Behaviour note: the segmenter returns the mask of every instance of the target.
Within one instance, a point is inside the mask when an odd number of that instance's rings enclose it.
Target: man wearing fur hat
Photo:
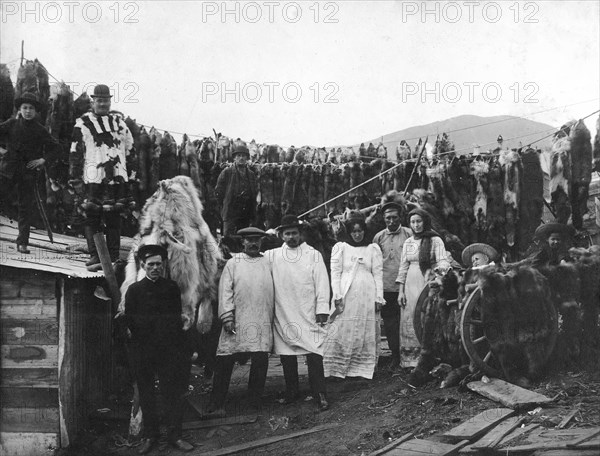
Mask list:
[[[398,303],[399,284],[395,282],[398,273],[403,244],[412,234],[410,229],[401,226],[401,216],[404,212],[404,208],[399,203],[389,202],[382,207],[386,228],[375,235],[372,242],[380,247],[383,257],[383,280],[385,305],[381,308],[381,316],[383,320],[385,333],[389,348],[392,354],[390,368],[395,370],[400,364],[400,307]]]
[[[137,255],[146,276],[140,281],[134,283],[128,288],[125,299],[125,309],[122,317],[123,323],[131,332],[131,345],[133,356],[135,377],[139,391],[139,398],[144,421],[144,438],[138,451],[139,455],[148,453],[157,442],[160,435],[156,400],[154,392],[155,374],[158,374],[161,392],[165,399],[166,409],[167,439],[171,445],[183,451],[190,451],[195,447],[181,439],[184,395],[187,391],[190,364],[187,354],[181,313],[182,309],[180,288],[175,281],[163,277],[163,269],[169,252],[162,246],[150,244],[139,248]]]
[[[274,284],[275,298],[274,333],[274,353],[280,355],[286,386],[284,403],[290,403],[299,398],[299,388],[297,355],[307,355],[308,373],[313,396],[321,410],[327,410],[329,406],[327,399],[323,363],[323,352],[326,333],[324,326],[328,320],[330,292],[329,277],[321,254],[302,240],[300,231],[303,225],[294,215],[286,215],[282,219],[278,232],[284,242],[284,246],[265,252],[270,260]]]
[[[7,143],[7,149],[3,151],[0,163],[0,194],[4,198],[11,193],[12,188],[16,188],[18,201],[18,225],[19,233],[16,241],[18,252],[26,254],[30,253],[28,246],[30,230],[31,216],[34,206],[34,189],[39,178],[39,171],[43,170],[47,162],[56,160],[58,143],[35,117],[41,106],[36,96],[31,93],[25,93],[15,100],[15,106],[18,111],[18,116],[0,124],[0,143]]]
[[[267,375],[268,360],[273,344],[273,333],[272,329],[274,306],[274,289],[269,260],[260,251],[261,239],[267,234],[258,228],[250,227],[238,230],[237,235],[242,237],[244,252],[235,254],[225,265],[219,284],[219,317],[223,323],[217,353],[217,359],[213,382],[210,411],[221,416],[226,415],[223,408],[237,355],[251,356],[251,366],[248,385],[252,405],[260,406]]]
[[[247,165],[247,161],[250,157],[249,151],[245,144],[242,143],[235,146],[232,154],[234,158],[234,165],[229,167],[222,171],[218,178],[215,190],[215,193],[221,207],[221,214],[223,222],[223,236],[234,236],[237,230],[248,226],[253,222],[255,215],[257,190],[256,177],[254,173]]]
[[[70,154],[69,182],[76,194],[85,201],[81,205],[85,215],[84,229],[90,255],[90,260],[85,264],[91,271],[102,268],[93,237],[95,233],[101,231],[102,220],[104,220],[107,246],[113,263],[119,259],[121,227],[121,211],[132,202],[129,193],[128,182],[135,180],[135,152],[132,134],[121,117],[110,112],[112,95],[107,85],[97,85],[92,95],[92,112],[86,113],[76,120]]]

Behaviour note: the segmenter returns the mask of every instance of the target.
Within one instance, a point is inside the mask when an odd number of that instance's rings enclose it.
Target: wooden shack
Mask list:
[[[50,244],[45,233],[34,230],[31,235],[31,255],[18,254],[14,240],[17,232],[13,222],[2,219],[0,223],[0,292],[1,354],[0,403],[1,414],[0,435],[0,454],[19,456],[50,455],[53,449],[68,446],[86,425],[89,414],[103,404],[111,390],[112,301],[95,296],[96,287],[105,285],[102,272],[88,272],[84,264],[89,255],[81,252],[84,240],[56,235],[54,244]]]

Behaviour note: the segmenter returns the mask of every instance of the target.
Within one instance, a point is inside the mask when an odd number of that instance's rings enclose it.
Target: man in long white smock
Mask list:
[[[251,357],[251,365],[248,386],[251,404],[260,406],[267,375],[269,354],[273,345],[273,333],[272,329],[274,306],[274,290],[269,259],[260,253],[260,240],[266,233],[258,228],[249,227],[239,230],[236,234],[242,237],[244,251],[236,254],[226,264],[221,277],[219,287],[219,317],[223,324],[217,351],[217,358],[212,390],[210,410],[213,414],[224,415],[224,405],[230,382],[234,365],[238,354]]]
[[[285,403],[291,403],[299,397],[299,389],[297,355],[307,355],[309,381],[313,395],[322,411],[329,407],[326,395],[326,388],[323,367],[323,344],[326,334],[324,326],[328,318],[330,293],[329,279],[322,255],[318,251],[301,241],[300,232],[302,224],[295,216],[287,215],[282,218],[281,226],[277,229],[284,242],[282,247],[268,251],[271,262],[275,293],[274,338],[274,353],[279,354],[283,368],[286,385]]]

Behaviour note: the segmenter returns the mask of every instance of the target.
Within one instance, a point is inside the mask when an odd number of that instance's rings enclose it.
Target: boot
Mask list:
[[[90,259],[85,263],[86,268],[97,267],[95,266],[100,265],[100,261],[95,244],[93,237],[96,232],[91,226],[84,226],[84,232],[86,239],[88,247],[88,251],[90,255]]]
[[[113,263],[119,260],[120,256],[120,229],[114,228],[106,228],[106,239],[111,261]]]
[[[318,393],[318,397],[317,400],[320,412],[321,411],[325,411],[329,409],[329,404],[325,393]]]

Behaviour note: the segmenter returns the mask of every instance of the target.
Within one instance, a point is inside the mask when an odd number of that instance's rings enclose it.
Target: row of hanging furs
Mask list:
[[[304,213],[351,189],[349,193],[311,212],[312,217],[323,218],[330,213],[342,213],[350,209],[361,209],[377,204],[382,196],[392,190],[408,195],[431,213],[448,232],[458,236],[463,243],[486,242],[503,251],[523,252],[531,242],[531,235],[540,222],[543,209],[544,181],[540,159],[549,161],[551,208],[560,222],[566,223],[571,215],[576,229],[582,228],[592,170],[600,171],[600,147],[597,133],[592,157],[591,134],[582,121],[570,121],[554,136],[551,150],[542,152],[531,148],[510,150],[499,147],[487,154],[475,156],[458,154],[446,133],[436,139],[431,154],[424,155],[418,163],[417,157],[425,146],[420,140],[413,150],[404,140],[397,146],[397,163],[387,160],[387,151],[381,146],[360,147],[356,153],[353,148],[339,148],[291,147],[286,150],[276,145],[259,145],[253,140],[247,144],[251,154],[250,166],[258,176],[257,224],[270,228],[277,226],[282,215]],[[185,135],[179,146],[170,133],[138,125],[133,119],[125,118],[134,138],[138,165],[137,182],[133,183],[131,190],[140,208],[156,189],[159,181],[179,175],[189,175],[200,192],[209,224],[218,225],[218,210],[214,189],[220,172],[230,164],[231,152],[237,142],[215,132],[215,137],[192,140]],[[92,100],[84,93],[73,101],[73,94],[64,83],[49,85],[47,72],[41,63],[37,60],[26,62],[19,70],[14,97],[29,91],[48,101],[39,116],[63,147],[59,160],[47,170],[47,202],[54,227],[59,233],[65,224],[76,224],[81,215],[72,196],[67,190],[69,151],[75,119],[90,109]],[[3,104],[7,98],[7,71],[4,66],[0,71]],[[9,112],[8,108],[1,104],[0,113]],[[363,185],[366,180],[380,176]]]

